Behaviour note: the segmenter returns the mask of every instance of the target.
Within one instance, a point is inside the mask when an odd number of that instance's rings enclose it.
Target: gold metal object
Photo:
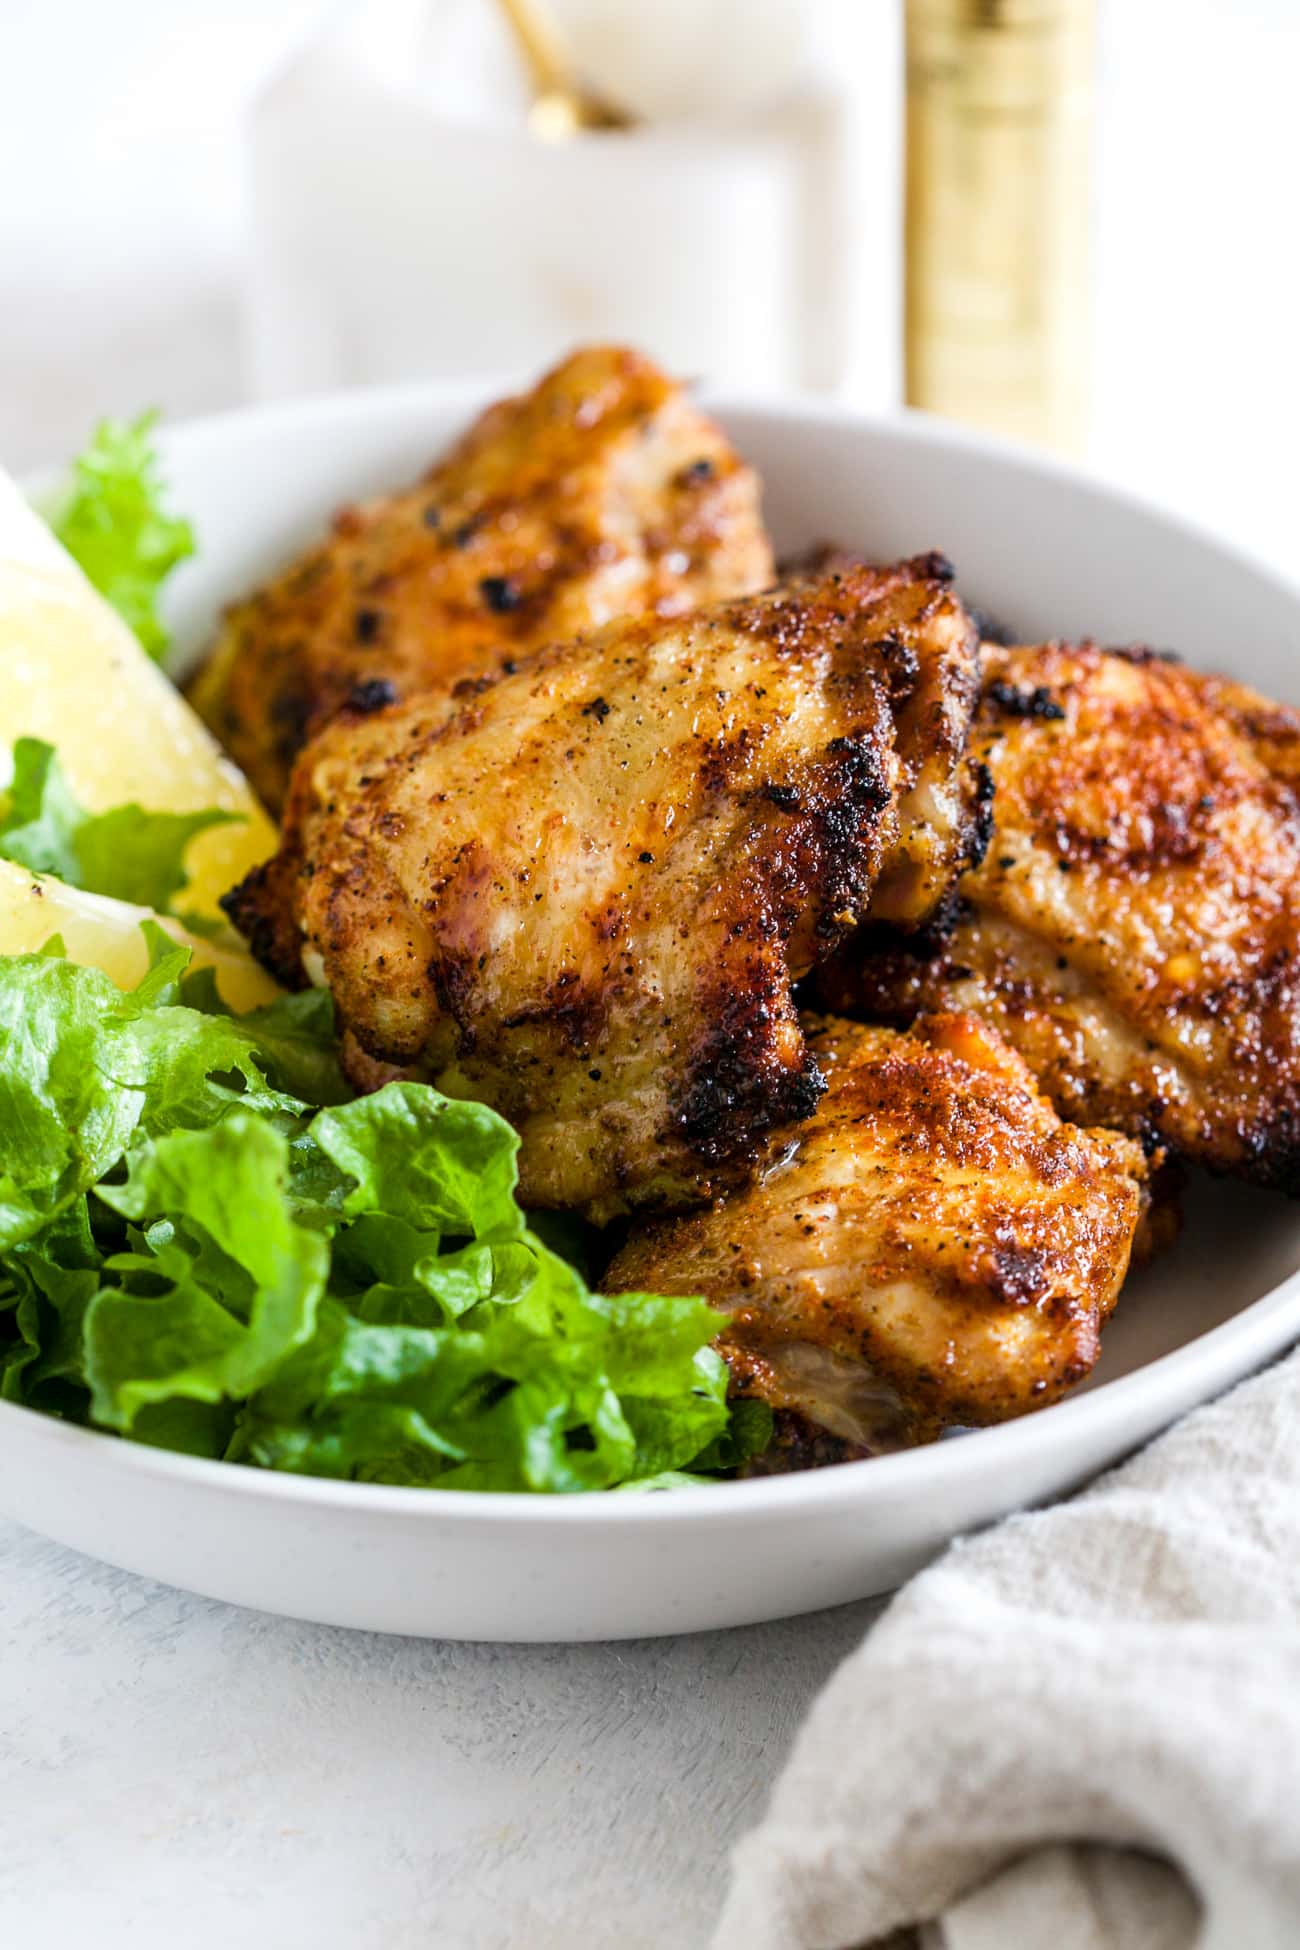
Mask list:
[[[559,36],[541,0],[499,0],[531,80],[535,95],[529,114],[529,126],[540,139],[553,142],[564,141],[581,132],[622,129],[630,126],[634,118],[605,98],[581,85],[572,71]]]
[[[907,94],[906,299],[906,391],[909,404],[1065,451],[1077,450],[1084,435],[1089,334],[1090,176],[1095,58],[1094,0],[906,0]]]

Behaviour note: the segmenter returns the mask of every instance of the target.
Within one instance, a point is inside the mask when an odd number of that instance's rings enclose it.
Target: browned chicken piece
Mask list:
[[[646,1225],[630,1239],[606,1273],[606,1290],[700,1293],[729,1317],[717,1343],[732,1369],[734,1393],[756,1396],[864,1454],[932,1438],[945,1426],[997,1422],[1052,1402],[1089,1372],[1124,1277],[1145,1199],[1146,1164],[1139,1145],[1114,1132],[1082,1130],[1061,1121],[1021,1059],[985,1023],[952,1013],[919,1020],[910,1033],[827,1018],[805,1018],[805,1038],[829,1085],[812,1120],[769,1138],[756,1182],[708,1211]]]
[[[289,984],[308,976],[332,990],[361,1086],[383,1080],[385,1065],[409,1066],[451,1094],[490,1102],[521,1131],[521,1193],[529,1204],[581,1207],[599,1221],[637,1205],[680,1205],[744,1174],[767,1130],[811,1112],[822,1085],[800,1029],[790,989],[867,911],[878,882],[898,918],[921,923],[973,850],[979,802],[965,750],[976,684],[977,636],[935,561],[859,570],[728,604],[672,623],[641,620],[537,653],[511,673],[421,694],[369,717],[345,711],[300,758],[278,855],[229,898],[228,909],[266,965]]]
[[[943,945],[902,942],[871,930],[819,978],[825,1005],[898,1023],[936,1006],[977,1010],[1023,1053],[1062,1113],[1085,1124],[1110,1124],[1186,1160],[1300,1194],[1300,713],[1147,652],[1052,644],[985,652],[987,682],[973,745],[996,780],[994,837],[983,865],[963,882],[955,927]]]
[[[442,463],[415,487],[339,514],[332,533],[265,587],[230,610],[214,654],[191,688],[191,700],[273,810],[280,810],[294,758],[305,740],[354,693],[371,703],[488,668],[535,648],[637,613],[667,616],[770,585],[775,572],[760,513],[758,483],[715,423],[694,406],[684,388],[634,351],[598,346],[574,354],[528,393],[489,407]]]

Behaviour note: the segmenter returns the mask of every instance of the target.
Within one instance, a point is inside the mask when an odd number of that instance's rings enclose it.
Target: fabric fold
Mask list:
[[[1015,1517],[956,1546],[906,1588],[826,1688],[800,1734],[762,1823],[740,1843],[713,1950],[851,1950],[911,1925],[925,1925],[926,1950],[985,1950],[995,1944],[1068,1950],[1289,1950],[1300,1941],[1300,1354],[1202,1409],[1068,1503]]]

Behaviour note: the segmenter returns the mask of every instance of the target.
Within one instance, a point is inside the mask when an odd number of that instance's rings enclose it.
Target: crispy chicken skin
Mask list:
[[[822,1085],[800,1029],[790,989],[866,912],[878,881],[895,916],[920,924],[973,850],[979,802],[965,747],[976,682],[977,637],[946,580],[929,557],[885,571],[856,569],[667,622],[643,619],[537,653],[512,672],[426,692],[369,716],[347,709],[299,759],[278,855],[229,896],[228,911],[281,981],[317,980],[332,990],[362,1088],[402,1064],[451,1093],[492,1103],[521,1131],[521,1195],[531,1204],[583,1207],[597,1221],[638,1205],[676,1206],[744,1176],[767,1130],[811,1112]]]
[[[577,351],[529,393],[491,406],[440,464],[414,488],[340,513],[331,535],[227,615],[222,636],[191,690],[191,700],[273,810],[281,809],[294,756],[305,741],[353,692],[374,701],[461,676],[633,613],[675,616],[695,606],[760,589],[773,581],[773,563],[760,515],[758,483],[715,424],[695,408],[684,389],[642,356],[615,346]]]
[[[895,614],[883,616],[883,629],[874,644],[895,719],[895,744],[902,763],[897,839],[872,897],[872,918],[913,930],[939,910],[963,868],[983,857],[991,828],[992,782],[985,767],[968,759],[967,750],[980,687],[979,646],[970,616],[943,587],[953,581],[953,567],[941,553],[933,552],[904,565],[907,582],[898,588]],[[862,562],[831,563],[812,586],[866,589],[899,571],[873,569]]]
[[[1123,1280],[1145,1199],[1145,1161],[1139,1145],[1118,1133],[1082,1130],[1061,1121],[1020,1058],[987,1026],[969,1015],[920,1018],[910,1033],[827,1018],[805,1018],[806,1041],[828,1083],[817,1111],[802,1127],[770,1135],[756,1182],[707,1211],[649,1223],[635,1232],[606,1272],[605,1290],[700,1293],[729,1317],[717,1343],[732,1369],[735,1393],[764,1397],[797,1430],[821,1429],[859,1455],[931,1438],[947,1425],[994,1423],[1053,1401],[1088,1372]]]
[[[1052,644],[1034,648],[985,649],[986,685],[974,743],[995,781],[994,836],[983,865],[963,882],[955,927],[944,944],[906,943],[870,929],[820,980],[826,1006],[899,1023],[937,1006],[976,1010],[1021,1051],[1063,1114],[1083,1123],[1112,1125],[1186,1160],[1300,1194],[1300,713],[1147,652]]]

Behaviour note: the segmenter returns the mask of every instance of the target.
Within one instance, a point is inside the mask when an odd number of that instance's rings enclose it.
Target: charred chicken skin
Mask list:
[[[902,1024],[924,1010],[949,1007],[978,1011],[1022,1053],[1063,1114],[1085,1124],[1109,1124],[1179,1158],[1300,1194],[1300,712],[1146,652],[1054,643],[1035,648],[985,649],[986,684],[973,746],[995,781],[994,834],[984,863],[961,883],[956,923],[943,943],[906,942],[871,928],[820,977],[826,1006]]]
[[[694,607],[763,588],[774,576],[755,476],[680,385],[632,350],[600,346],[575,353],[527,394],[490,407],[448,456],[412,489],[340,513],[331,535],[229,613],[215,652],[192,686],[191,700],[273,810],[280,811],[295,755],[310,735],[353,695],[371,703],[496,666],[525,652],[636,613],[672,618]]]
[[[228,911],[281,981],[315,980],[332,990],[358,1082],[376,1083],[391,1064],[500,1109],[521,1131],[521,1195],[532,1205],[578,1207],[599,1221],[637,1206],[677,1207],[745,1176],[768,1130],[811,1113],[823,1087],[792,1001],[791,988],[882,898],[896,923],[922,924],[978,843],[980,798],[965,748],[977,688],[978,639],[938,559],[885,570],[854,569],[668,622],[646,618],[534,654],[512,671],[425,692],[371,715],[346,709],[299,759],[278,855],[230,896]]]
[[[822,1017],[804,1019],[805,1040],[828,1085],[815,1114],[799,1128],[771,1133],[754,1183],[705,1211],[642,1225],[605,1274],[606,1290],[702,1294],[727,1316],[717,1344],[732,1368],[734,1392],[765,1398],[778,1412],[785,1466],[802,1460],[790,1431],[821,1431],[812,1459],[825,1460],[827,1435],[848,1454],[872,1453],[932,1437],[947,1425],[994,1423],[1051,1402],[1089,1371],[1123,1280],[1146,1199],[1146,1164],[1140,1146],[1116,1132],[1083,1130],[1062,1122],[1021,1058],[987,1025],[968,1015],[922,1017],[909,1033]]]

